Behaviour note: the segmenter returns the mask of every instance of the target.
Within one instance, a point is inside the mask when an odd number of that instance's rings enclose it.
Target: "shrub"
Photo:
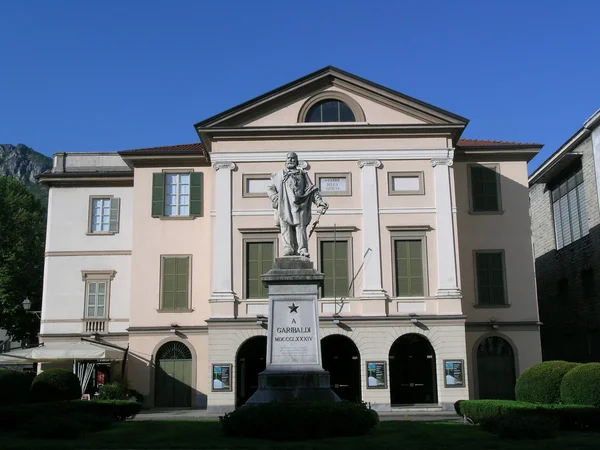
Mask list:
[[[501,438],[520,439],[542,439],[555,437],[559,424],[559,419],[553,416],[537,413],[532,413],[520,414],[514,411],[509,411],[498,418],[495,423],[495,431]]]
[[[81,387],[77,376],[73,373],[65,369],[49,369],[37,375],[32,384],[30,393],[32,401],[39,402],[46,402],[81,399]]]
[[[378,417],[374,414],[363,404],[358,404],[347,402],[311,402],[294,401],[282,403],[274,402],[256,405],[250,405],[242,407],[220,418],[221,425],[226,435],[272,439],[277,440],[298,440],[342,436],[366,434],[377,424]]]
[[[6,369],[0,369],[0,405],[8,405],[28,402],[29,398],[29,392],[32,381],[31,376],[21,371]]]
[[[460,404],[465,400],[459,400],[454,403],[454,409],[456,413],[460,416],[464,415],[460,413]]]
[[[109,383],[105,384],[99,388],[98,397],[99,400],[126,400],[130,397],[127,387],[122,385],[119,381]]]
[[[26,435],[30,437],[45,439],[74,439],[80,436],[84,430],[84,426],[81,420],[73,417],[65,416],[61,417],[55,415],[47,417],[37,416],[28,421],[23,427]]]
[[[533,366],[524,371],[517,380],[515,388],[516,400],[526,402],[548,404],[555,404],[561,402],[560,388],[563,377],[571,370],[579,364],[565,361],[547,361]]]
[[[567,373],[563,379],[560,390],[561,398],[563,403],[583,405],[588,405],[600,407],[600,363],[590,363],[580,365]]]

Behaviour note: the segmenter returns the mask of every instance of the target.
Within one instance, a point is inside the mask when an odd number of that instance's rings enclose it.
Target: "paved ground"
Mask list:
[[[194,409],[151,409],[149,410],[144,410],[136,416],[135,421],[148,420],[217,420],[220,414],[209,414],[206,410]],[[380,420],[413,421],[462,421],[462,418],[457,415],[454,411],[403,411],[399,411],[383,412],[379,412]]]

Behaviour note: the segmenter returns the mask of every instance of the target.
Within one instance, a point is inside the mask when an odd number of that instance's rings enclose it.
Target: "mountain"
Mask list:
[[[12,177],[23,182],[30,190],[42,203],[46,208],[48,194],[46,189],[36,180],[36,176],[43,172],[52,168],[52,158],[45,156],[22,144],[15,146],[8,144],[0,144],[0,175]]]

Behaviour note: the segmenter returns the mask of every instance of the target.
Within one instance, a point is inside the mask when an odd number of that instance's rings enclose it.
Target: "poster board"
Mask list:
[[[444,381],[445,387],[465,387],[464,368],[464,360],[444,360]]]
[[[232,364],[212,364],[212,378],[211,387],[213,392],[226,391],[232,391],[231,377],[232,369]]]
[[[387,389],[387,367],[386,361],[366,361],[367,379],[367,389]]]

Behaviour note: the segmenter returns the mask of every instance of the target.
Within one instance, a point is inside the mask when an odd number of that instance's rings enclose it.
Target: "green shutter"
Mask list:
[[[190,216],[203,216],[203,172],[192,172],[190,175]]]
[[[480,252],[475,254],[476,260],[477,286],[478,304],[483,305],[501,305],[506,303],[505,289],[503,256],[501,252]]]
[[[323,297],[328,298],[344,298],[349,296],[349,288],[348,241],[344,240],[340,241],[321,241],[321,270],[324,275]]]
[[[120,202],[120,198],[111,198],[110,205],[110,220],[109,231],[116,233],[119,231],[119,222]]]
[[[152,200],[152,217],[159,217],[164,216],[164,194],[165,174],[161,172],[153,173]]]
[[[274,257],[274,246],[273,242],[248,242],[246,245],[246,299],[263,299],[268,297],[268,292],[267,288],[263,286],[261,276],[272,268]]]
[[[499,203],[498,174],[494,168],[483,166],[470,166],[472,209],[475,212],[480,212],[499,211]]]
[[[189,257],[164,257],[163,261],[162,290],[161,309],[189,309],[188,301],[189,295],[188,289],[189,283]]]
[[[417,296],[424,296],[425,287],[424,280],[422,240],[395,240],[395,253],[396,265],[395,269],[396,275],[396,296],[400,297]]]

